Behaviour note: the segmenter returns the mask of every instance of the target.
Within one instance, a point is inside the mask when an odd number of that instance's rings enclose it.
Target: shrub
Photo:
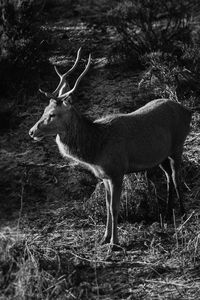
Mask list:
[[[1,10],[0,21],[0,76],[2,91],[0,92],[6,93],[11,90],[15,91],[24,88],[28,91],[31,91],[30,86],[30,80],[32,81],[32,85],[34,85],[35,80],[38,76],[38,65],[44,61],[43,48],[42,42],[44,39],[44,34],[40,28],[38,18],[43,7],[44,1],[40,0],[3,0],[0,5]]]
[[[171,99],[177,101],[190,100],[190,97],[192,97],[192,102],[195,102],[198,106],[200,91],[199,83],[200,79],[200,52],[199,48],[195,45],[182,45],[182,56],[178,58],[172,54],[168,53],[163,53],[159,51],[147,54],[143,56],[142,60],[147,68],[143,74],[142,78],[139,84],[139,87],[141,91],[149,93],[149,92],[153,93],[155,97],[162,97]]]
[[[117,35],[117,39],[113,43],[110,54],[110,61],[117,60],[135,61],[136,63],[140,63],[140,56],[151,52],[159,50],[166,53],[176,53],[176,55],[180,54],[179,41],[189,45],[191,41],[191,31],[190,20],[193,10],[194,5],[199,3],[195,0],[191,1],[183,0],[150,0],[152,1],[146,0],[142,1],[136,0],[125,0],[119,2],[117,6],[108,13],[109,24],[113,27]]]
[[[158,52],[154,52],[147,54],[143,56],[142,60],[147,67],[142,76],[142,78],[139,84],[139,89],[144,91],[153,93],[155,97],[160,97],[172,99],[177,101],[178,99],[176,91],[177,85],[177,75],[181,72],[181,68],[177,65],[177,61],[172,55],[166,54],[165,55],[159,51]]]

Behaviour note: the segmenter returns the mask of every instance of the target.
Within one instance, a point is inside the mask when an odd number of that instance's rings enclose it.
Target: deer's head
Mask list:
[[[60,81],[56,89],[51,93],[40,90],[40,92],[50,99],[48,106],[44,110],[43,114],[36,124],[30,129],[29,134],[34,140],[38,141],[42,140],[45,136],[54,135],[62,132],[66,130],[66,124],[70,118],[70,109],[73,104],[72,95],[76,89],[82,77],[85,75],[89,68],[91,60],[91,55],[89,55],[88,61],[86,66],[84,70],[75,82],[74,87],[70,90],[68,82],[66,80],[67,77],[76,67],[80,58],[80,48],[77,53],[76,60],[73,67],[64,74],[60,74],[57,68],[55,67],[56,72],[60,78]]]

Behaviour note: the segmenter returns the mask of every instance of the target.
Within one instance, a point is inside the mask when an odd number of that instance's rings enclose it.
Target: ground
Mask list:
[[[103,186],[93,175],[71,162],[65,161],[60,155],[54,140],[48,139],[39,143],[32,142],[28,134],[30,128],[38,119],[47,103],[39,94],[29,99],[28,106],[24,106],[21,111],[22,122],[15,128],[3,133],[0,138],[1,147],[0,154],[1,170],[0,189],[1,203],[0,218],[1,222],[0,241],[0,299],[149,299],[200,299],[200,253],[199,232],[200,228],[199,205],[200,126],[200,118],[198,113],[194,113],[191,131],[186,141],[183,158],[182,177],[183,199],[188,213],[183,220],[178,213],[178,205],[174,215],[173,224],[164,223],[159,213],[165,206],[166,190],[165,177],[157,170],[153,171],[148,180],[145,174],[134,174],[125,177],[119,221],[119,235],[121,251],[110,253],[108,245],[101,246],[100,241],[104,233],[106,216]],[[148,97],[141,94],[138,88],[140,73],[117,67],[107,67],[101,51],[93,59],[93,66],[81,85],[77,98],[80,110],[91,117],[98,117],[110,113],[129,112],[141,106],[147,101]],[[54,25],[55,33],[64,34],[63,21]],[[57,62],[60,56],[52,56]]]

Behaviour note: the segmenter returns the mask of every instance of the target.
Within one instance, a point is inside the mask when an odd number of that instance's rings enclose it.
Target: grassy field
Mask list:
[[[0,153],[1,174],[0,185],[0,299],[123,299],[127,300],[138,299],[168,299],[193,300],[200,299],[200,143],[200,117],[198,110],[194,110],[190,132],[185,144],[183,156],[181,189],[187,213],[184,219],[180,217],[177,206],[174,212],[172,225],[165,223],[161,216],[165,208],[166,192],[165,176],[158,169],[152,170],[149,174],[141,173],[125,176],[122,195],[119,219],[119,236],[121,251],[110,253],[108,245],[101,246],[100,241],[104,233],[106,218],[105,196],[102,184],[91,174],[73,163],[63,160],[53,139],[48,139],[35,144],[28,135],[28,131],[38,119],[47,103],[38,93],[28,99],[26,104],[21,105],[19,112],[20,124],[2,132],[0,139],[1,148]],[[104,55],[109,44],[107,36],[102,46],[97,37],[92,37],[94,53],[91,69],[81,85],[77,97],[80,110],[93,118],[112,113],[132,111],[150,100],[152,95],[137,88],[145,70],[135,70],[114,65],[108,67]],[[61,52],[52,51],[50,61],[62,61],[63,43],[61,37],[65,33],[73,39],[73,43],[83,41],[87,46],[91,38],[91,31],[87,32],[82,23],[74,28],[69,21],[59,20],[45,25],[54,38],[59,37],[58,47],[62,48]],[[183,104],[192,108],[192,98],[184,99]],[[56,79],[54,75],[49,78],[54,83]],[[195,98],[196,104],[199,98]]]

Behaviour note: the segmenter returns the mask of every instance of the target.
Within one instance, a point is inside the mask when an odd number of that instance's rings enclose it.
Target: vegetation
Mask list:
[[[44,66],[45,59],[44,52],[45,48],[43,43],[44,41],[45,35],[40,25],[39,21],[40,13],[42,12],[44,1],[40,0],[33,0],[29,1],[25,0],[3,0],[0,4],[1,13],[0,16],[0,71],[1,93],[8,94],[12,89],[12,92],[16,92],[22,89],[23,93],[28,91],[33,93],[33,89],[35,89],[38,84],[36,79],[39,75],[39,66]],[[30,86],[30,81],[32,81],[32,86]]]
[[[1,173],[0,184],[0,299],[167,299],[195,299],[200,299],[199,276],[200,246],[199,242],[200,150],[199,80],[200,64],[200,53],[199,48],[200,34],[198,1],[177,0],[161,1],[116,1],[93,0],[75,1],[6,0],[1,2],[0,37],[0,53],[1,108],[12,102],[7,110],[0,110],[1,137],[0,164]],[[93,118],[111,113],[132,111],[156,97],[166,97],[180,102],[194,110],[191,127],[191,132],[185,144],[182,171],[182,193],[187,212],[185,219],[181,218],[178,212],[178,202],[172,225],[163,222],[161,215],[166,205],[166,183],[161,171],[155,169],[150,172],[125,176],[122,197],[119,220],[119,233],[122,250],[115,253],[109,253],[108,246],[99,246],[105,227],[106,211],[103,187],[90,173],[62,159],[53,140],[47,140],[38,144],[31,142],[27,132],[41,114],[46,104],[46,98],[40,101],[37,91],[38,85],[53,91],[50,82],[57,83],[58,78],[54,77],[53,68],[45,66],[48,60],[64,71],[71,66],[77,50],[81,45],[83,50],[83,62],[89,51],[92,53],[93,65],[79,89],[77,96],[79,109]],[[71,77],[73,83],[80,70]]]
[[[114,41],[110,55],[114,57],[117,55],[117,60],[121,59],[125,59],[132,63],[136,63],[140,61],[140,57],[144,54],[160,50],[164,53],[172,53],[176,56],[181,54],[180,44],[186,45],[191,43],[191,25],[190,23],[193,10],[196,6],[197,1],[190,2],[181,0],[179,1],[172,0],[168,1],[147,0],[143,1],[133,1],[125,0],[119,3],[117,6],[109,12],[108,16],[111,26],[113,26],[118,35],[117,41]]]
[[[139,84],[140,89],[146,92],[154,95],[154,97],[164,97],[169,98],[176,101],[187,101],[191,107],[194,104],[198,105],[199,101],[198,98],[200,91],[198,83],[199,77],[199,67],[200,53],[198,49],[190,46],[185,48],[182,55],[178,60],[176,56],[169,54],[164,54],[160,51],[147,54],[144,55],[143,60],[147,68],[143,73],[142,78]]]

